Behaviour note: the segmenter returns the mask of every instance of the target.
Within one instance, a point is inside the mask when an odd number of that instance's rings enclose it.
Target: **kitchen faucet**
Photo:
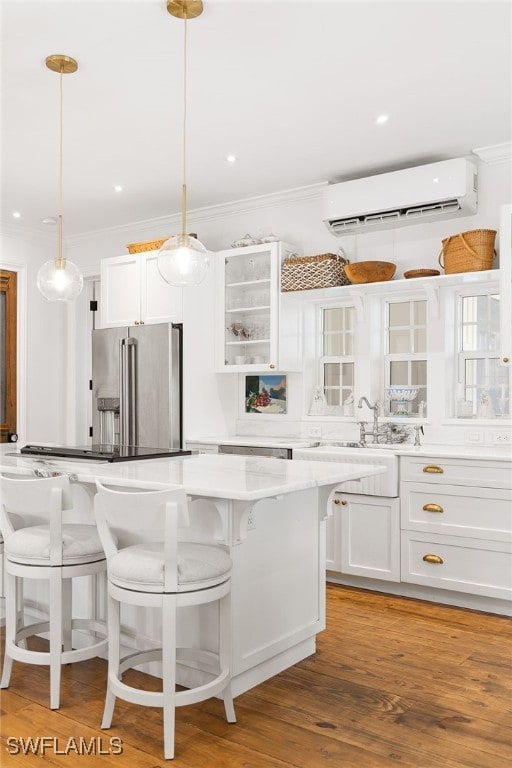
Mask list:
[[[364,396],[359,399],[358,408],[361,409],[364,401],[370,410],[373,410],[373,431],[366,431],[366,426],[367,422],[363,421],[358,422],[360,429],[360,443],[365,444],[366,440],[366,436],[372,436],[373,440],[372,439],[373,444],[378,442],[379,427],[378,422],[378,411],[379,407],[377,402],[372,406],[368,399]]]

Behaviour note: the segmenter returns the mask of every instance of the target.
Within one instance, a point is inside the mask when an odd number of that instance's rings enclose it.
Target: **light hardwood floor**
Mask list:
[[[317,654],[236,699],[237,725],[226,724],[221,701],[213,700],[177,710],[176,760],[166,763],[162,757],[161,711],[118,701],[111,731],[99,730],[104,698],[106,663],[98,659],[64,668],[60,711],[48,710],[48,668],[15,663],[10,689],[1,695],[2,735],[1,766],[55,765],[128,768],[152,768],[169,764],[184,768],[459,768],[504,768],[512,765],[512,623],[511,619],[331,585],[327,587],[328,629],[318,637]],[[42,756],[7,753],[7,737],[49,736],[57,739],[57,748],[64,751],[70,737],[78,741],[102,738],[98,743],[106,752],[110,735],[122,738],[123,754],[57,755],[52,747]],[[151,688],[159,685],[157,680],[133,671],[130,676]]]

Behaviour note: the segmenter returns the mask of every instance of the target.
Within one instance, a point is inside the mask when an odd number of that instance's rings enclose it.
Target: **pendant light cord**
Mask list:
[[[187,46],[188,42],[187,27],[187,19],[185,16],[184,23],[184,45],[183,49],[184,55],[183,67],[184,75],[183,100],[183,173],[182,196],[182,237],[184,238],[186,234],[186,144],[187,122]]]
[[[58,256],[56,264],[57,268],[63,269],[65,265],[62,250],[62,204],[63,194],[62,190],[63,186],[63,171],[62,167],[63,147],[63,70],[61,66],[60,79],[60,112],[59,135],[59,203],[58,226]]]

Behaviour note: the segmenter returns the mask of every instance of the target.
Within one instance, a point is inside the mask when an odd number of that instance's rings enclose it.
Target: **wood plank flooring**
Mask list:
[[[41,764],[114,768],[154,768],[170,764],[180,768],[462,768],[504,768],[512,765],[512,621],[507,618],[337,586],[327,586],[328,629],[318,637],[317,654],[236,699],[237,724],[226,724],[221,701],[213,700],[177,710],[176,757],[172,764],[162,759],[161,711],[117,701],[112,730],[102,732],[99,727],[104,703],[106,663],[99,659],[64,667],[60,710],[48,710],[49,669],[15,662],[10,689],[1,693],[1,765],[23,767]],[[64,752],[70,738],[96,742],[107,753],[111,735],[122,739],[122,754],[58,755],[52,747],[43,754],[8,754],[6,738],[48,736],[57,739],[57,748]],[[131,681],[156,690],[160,681],[137,672],[129,672]]]

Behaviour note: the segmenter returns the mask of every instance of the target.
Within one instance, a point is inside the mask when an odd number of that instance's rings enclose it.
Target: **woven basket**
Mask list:
[[[495,230],[480,229],[461,233],[442,240],[442,249],[438,259],[440,266],[444,269],[446,274],[487,270],[492,268],[492,264],[496,254],[494,247],[496,232]]]
[[[129,254],[133,254],[160,249],[160,248],[169,237],[161,239],[141,242],[129,244],[126,246],[128,250]]]
[[[284,259],[281,268],[281,291],[298,291],[346,285],[350,284],[343,267],[349,261],[340,256],[332,253],[327,253],[314,256],[304,257],[291,256]]]

